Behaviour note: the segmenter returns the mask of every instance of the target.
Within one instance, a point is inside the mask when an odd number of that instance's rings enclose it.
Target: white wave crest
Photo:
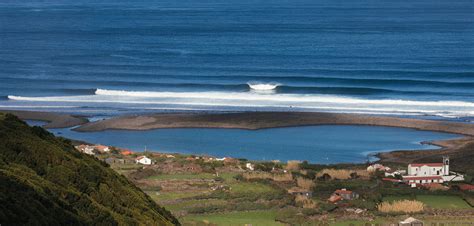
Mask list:
[[[275,90],[281,84],[277,83],[262,83],[254,82],[250,82],[246,84],[253,90],[258,91],[268,91]]]
[[[446,117],[453,117],[474,116],[474,102],[454,101],[427,101],[407,100],[385,99],[365,99],[339,96],[310,94],[277,94],[267,95],[257,92],[170,92],[148,91],[133,91],[117,90],[97,89],[94,95],[70,96],[36,97],[8,96],[8,99],[18,101],[59,102],[67,102],[84,103],[87,107],[87,103],[99,105],[109,105],[125,107],[160,108],[164,106],[170,106],[190,108],[199,108],[205,106],[211,106],[215,108],[224,107],[252,109],[256,108],[277,109],[300,109],[306,111],[321,111],[388,114],[417,114],[436,115]]]

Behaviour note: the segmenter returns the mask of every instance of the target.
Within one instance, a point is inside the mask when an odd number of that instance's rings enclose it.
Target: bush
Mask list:
[[[338,207],[334,204],[332,203],[321,203],[319,206],[321,211],[330,212],[337,208]]]
[[[286,164],[286,169],[290,171],[296,171],[300,169],[300,166],[301,162],[299,161],[288,161],[287,166]]]
[[[387,202],[383,202],[377,205],[377,206],[378,211],[385,213],[414,213],[421,212],[423,211],[425,206],[422,202],[414,200],[399,200],[401,201]]]
[[[305,189],[310,189],[314,186],[314,182],[311,180],[300,177],[298,177],[297,180],[297,186]]]

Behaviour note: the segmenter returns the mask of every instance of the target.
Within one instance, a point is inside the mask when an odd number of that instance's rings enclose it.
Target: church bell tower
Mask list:
[[[443,159],[443,169],[444,175],[449,175],[449,156],[444,156]]]

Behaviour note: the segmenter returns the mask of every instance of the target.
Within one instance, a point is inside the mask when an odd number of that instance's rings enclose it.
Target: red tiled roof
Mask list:
[[[427,166],[434,167],[439,166],[443,166],[443,163],[412,163],[410,164],[409,165],[409,166],[416,167]]]
[[[147,156],[140,156],[136,158],[136,160],[140,160],[146,157]]]
[[[460,190],[466,191],[467,190],[471,191],[474,190],[474,185],[466,184],[462,184],[460,185],[459,186]]]
[[[342,198],[342,197],[338,195],[331,195],[331,197],[327,200],[330,202],[334,202],[332,203],[337,202],[343,199]]]
[[[133,152],[131,151],[126,150],[128,151],[122,151],[121,154],[124,155],[129,155],[133,154]]]
[[[423,177],[417,176],[404,176],[403,179],[406,180],[422,180],[437,179],[442,179],[442,177],[440,176],[427,176]]]
[[[348,190],[345,190],[339,189],[337,190],[333,193],[342,194],[352,194],[352,191]]]

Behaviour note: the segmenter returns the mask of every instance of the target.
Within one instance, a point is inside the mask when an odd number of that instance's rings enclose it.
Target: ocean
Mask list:
[[[471,0],[447,1],[429,0],[411,1],[365,0],[351,1],[329,0],[228,0],[224,1],[210,0],[146,0],[142,1],[116,0],[62,0],[30,1],[4,0],[0,3],[0,109],[13,109],[69,112],[88,115],[109,115],[165,111],[317,111],[440,117],[445,119],[474,117],[474,6]]]

